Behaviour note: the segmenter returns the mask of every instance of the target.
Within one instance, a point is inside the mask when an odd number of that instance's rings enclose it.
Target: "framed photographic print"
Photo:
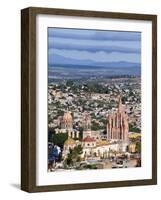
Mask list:
[[[22,68],[21,95],[22,99],[21,104],[22,115],[21,120],[21,189],[30,192],[84,189],[145,185],[152,185],[157,184],[157,69],[157,16],[153,15],[72,10],[45,8],[31,8],[21,10],[21,60]]]

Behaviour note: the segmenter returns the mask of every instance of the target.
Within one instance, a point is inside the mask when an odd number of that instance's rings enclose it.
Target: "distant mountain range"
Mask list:
[[[140,67],[140,63],[135,63],[123,61],[117,62],[96,62],[89,60],[78,60],[70,58],[66,58],[62,56],[56,55],[57,56],[49,57],[49,67],[55,67],[53,66],[60,67],[58,66],[66,68],[67,67],[73,68],[71,67],[78,68],[94,68],[101,67],[105,68],[110,67],[134,67],[138,68]]]
[[[48,69],[48,73],[49,79],[55,80],[60,79],[58,80],[65,79],[80,79],[84,78],[88,79],[92,77],[105,77],[114,76],[125,75],[140,76],[141,74],[141,64],[139,63],[135,63],[123,61],[117,62],[93,62],[90,60],[86,60],[86,62],[83,60],[77,60],[73,59],[65,58],[61,56],[56,56],[56,60],[50,60],[49,64]],[[52,63],[54,64],[50,64],[50,63]]]
[[[109,62],[105,64],[95,63],[93,64],[95,65],[89,64],[66,64],[68,63],[64,64],[58,64],[50,65],[49,68],[53,68],[57,67],[56,68],[60,67],[65,69],[67,70],[68,68],[77,69],[96,69],[100,70],[100,68],[102,69],[115,68],[131,68],[135,67],[137,71],[140,67],[140,63],[135,63],[120,61],[122,62]]]

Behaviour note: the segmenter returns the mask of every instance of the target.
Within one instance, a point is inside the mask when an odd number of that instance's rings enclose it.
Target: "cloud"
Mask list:
[[[140,59],[141,59],[139,54],[123,53],[116,52],[108,53],[103,51],[91,52],[86,51],[70,50],[50,49],[49,52],[49,57],[51,61],[51,57],[56,57],[57,55],[63,57],[67,59],[67,58],[79,61],[84,61],[85,63],[87,59],[88,60],[94,62],[104,63],[111,62],[118,62],[123,61],[135,63],[140,63]]]
[[[141,39],[141,33],[139,32],[120,31],[101,30],[81,29],[79,29],[61,28],[48,28],[48,36],[51,37],[71,38],[76,39],[82,39],[99,40],[104,40],[121,41],[140,41]]]
[[[67,63],[72,65],[75,64],[84,64],[82,65],[88,64],[97,65],[102,64],[106,65],[108,63],[118,62],[141,63],[141,33],[137,32],[128,32],[110,31],[90,30],[74,29],[52,28],[48,28],[48,51],[49,65],[56,63],[63,64]]]
[[[141,42],[127,41],[112,41],[104,40],[106,41],[94,40],[82,40],[66,38],[62,38],[54,37],[56,38],[50,37],[48,39],[48,48],[62,49],[75,50],[85,50],[94,52],[98,51],[115,52],[134,53],[138,53],[139,55],[141,50],[140,43]]]

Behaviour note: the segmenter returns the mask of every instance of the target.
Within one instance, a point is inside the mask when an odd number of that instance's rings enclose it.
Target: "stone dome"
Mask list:
[[[64,145],[76,145],[76,141],[71,138],[68,138],[64,143]]]

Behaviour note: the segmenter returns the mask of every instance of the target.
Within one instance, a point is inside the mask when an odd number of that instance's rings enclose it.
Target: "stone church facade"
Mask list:
[[[107,139],[110,140],[114,140],[127,141],[128,139],[128,133],[129,129],[128,124],[128,116],[125,110],[125,108],[122,104],[121,98],[119,98],[119,103],[117,111],[115,111],[109,115],[108,114],[107,121],[108,119],[107,128]]]

